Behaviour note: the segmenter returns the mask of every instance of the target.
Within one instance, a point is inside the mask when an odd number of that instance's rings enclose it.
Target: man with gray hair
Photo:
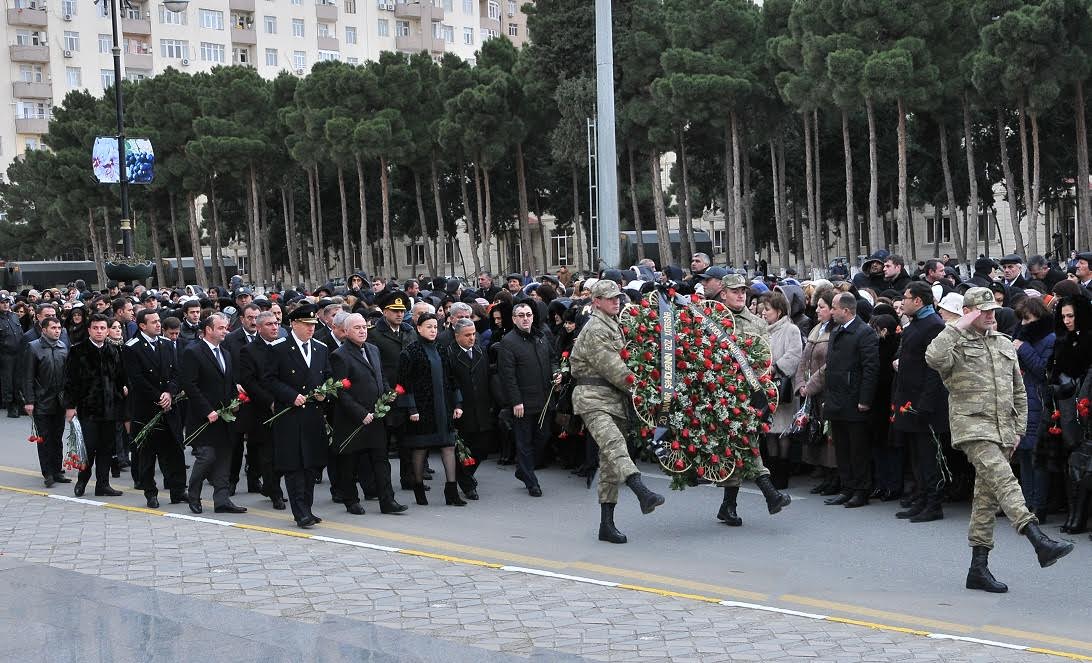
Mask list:
[[[436,311],[435,307],[431,303],[421,301],[416,303],[412,306],[411,313],[411,324],[416,328],[416,321],[422,314],[435,315]]]
[[[463,414],[455,423],[456,428],[477,463],[468,467],[461,464],[456,464],[456,480],[467,499],[476,500],[480,497],[477,491],[478,483],[474,476],[477,469],[487,457],[495,429],[496,421],[493,398],[490,388],[489,356],[477,342],[475,322],[466,317],[456,319],[451,328],[453,342],[443,350],[447,352],[452,378],[463,397]]]
[[[341,309],[331,318],[331,337],[329,345],[332,352],[343,345],[346,332],[344,326],[346,321],[351,314]]]
[[[449,308],[445,326],[440,332],[437,337],[436,344],[441,350],[451,345],[454,341],[454,334],[455,326],[457,322],[464,319],[469,320],[473,314],[473,312],[469,304],[461,302],[454,302]]]
[[[707,253],[698,252],[693,254],[690,264],[691,276],[686,281],[691,287],[695,287],[701,281],[703,273],[711,266],[711,260]]]

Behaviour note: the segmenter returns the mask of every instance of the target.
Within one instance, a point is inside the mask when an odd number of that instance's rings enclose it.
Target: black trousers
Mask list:
[[[490,448],[496,435],[496,431],[485,431],[472,433],[460,432],[460,436],[476,462],[473,466],[465,467],[456,458],[456,475],[459,485],[464,489],[477,487],[477,481],[474,476],[478,468],[488,457]]]
[[[78,473],[77,481],[82,485],[86,485],[90,479],[93,466],[96,479],[96,488],[109,487],[110,479],[110,467],[116,451],[116,422],[112,420],[81,420],[80,424],[87,452],[86,469]]]
[[[34,414],[34,422],[38,435],[46,439],[38,444],[37,449],[40,467],[44,478],[53,477],[63,474],[62,465],[62,438],[65,425],[64,412],[40,414],[36,410]]]
[[[255,484],[262,475],[262,457],[263,445],[254,443],[251,434],[247,434],[245,438],[245,475],[249,486]],[[229,481],[233,486],[239,482],[240,474],[244,467],[243,463],[244,457],[244,434],[237,434],[231,460],[230,475]]]
[[[394,496],[391,480],[391,469],[386,450],[370,448],[334,456],[330,468],[334,470],[330,474],[337,493],[343,500],[346,506],[360,502],[360,495],[357,490],[358,483],[365,496],[376,495],[383,501],[391,501]],[[371,485],[365,482],[365,476],[371,481]]]
[[[252,464],[256,461],[252,459],[257,456],[263,487],[263,494],[271,498],[284,499],[284,494],[281,488],[282,473],[275,471],[273,467],[272,446],[272,439],[269,430],[263,427],[262,431],[248,433],[248,450],[251,455],[248,461]],[[251,480],[248,473],[248,482]]]
[[[188,489],[190,500],[200,500],[203,482],[207,479],[213,487],[213,498],[215,507],[221,507],[230,504],[230,489],[228,478],[231,459],[231,451],[230,447],[194,446],[192,452],[195,460],[191,469]]]
[[[12,354],[0,353],[0,407],[10,407],[18,402],[15,396],[15,372],[17,360],[17,355]]]
[[[134,450],[133,457],[134,479],[142,485],[146,497],[156,497],[158,492],[155,476],[155,468],[157,460],[163,479],[164,488],[169,490],[172,499],[181,499],[186,492],[185,460],[182,445],[167,428],[158,428],[147,437],[139,450]]]
[[[314,491],[313,475],[311,469],[300,469],[284,473],[285,484],[289,503],[293,516],[298,523],[306,517],[313,516],[312,511]]]
[[[831,429],[839,475],[843,491],[870,491],[872,486],[870,425],[866,422],[835,421],[831,420]]]
[[[938,454],[944,454],[941,445],[944,438],[938,435],[935,439],[933,433],[903,433],[903,438],[908,448],[913,471],[917,485],[916,493],[919,498],[923,498],[930,504],[940,505],[943,501],[945,485],[938,458]]]
[[[517,472],[522,473],[525,485],[529,488],[539,485],[535,470],[536,465],[543,452],[548,435],[548,429],[545,420],[540,427],[538,420],[541,412],[530,413],[526,412],[522,418],[513,418],[512,425],[515,437],[516,457]]]

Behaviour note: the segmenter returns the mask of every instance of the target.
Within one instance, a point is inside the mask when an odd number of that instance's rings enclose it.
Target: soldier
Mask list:
[[[1034,514],[1027,509],[1019,485],[1012,472],[1009,460],[1026,426],[1027,400],[1015,349],[1010,339],[995,330],[994,310],[1000,307],[987,287],[971,287],[965,294],[962,318],[946,326],[930,344],[926,352],[926,363],[939,373],[950,393],[961,396],[950,401],[949,416],[953,447],[961,449],[976,470],[969,534],[973,555],[965,587],[997,593],[1007,592],[1007,586],[994,578],[988,568],[988,555],[993,546],[993,532],[998,506],[1002,509],[1017,531],[1027,537],[1035,549],[1041,567],[1046,568],[1073,550],[1073,543],[1053,541],[1043,533]]]
[[[768,327],[764,320],[751,312],[746,305],[748,283],[743,275],[734,273],[724,275],[718,300],[727,306],[734,317],[734,327],[738,333],[750,333],[761,337],[768,345],[769,341]],[[791,496],[777,490],[772,483],[769,470],[763,465],[761,456],[755,456],[756,473],[754,480],[766,500],[769,514],[776,514],[791,503]],[[716,517],[730,526],[742,526],[742,519],[736,514],[737,498],[743,477],[738,473],[734,473],[729,478],[720,484],[724,490],[722,502]]]
[[[570,356],[571,373],[575,383],[572,400],[574,413],[582,417],[588,430],[599,446],[600,474],[598,493],[601,510],[599,540],[619,544],[628,542],[626,536],[615,527],[613,516],[618,497],[618,486],[623,480],[639,499],[642,513],[648,514],[664,502],[664,498],[643,485],[639,471],[630,458],[622,429],[628,426],[626,413],[633,374],[625,365],[619,353],[624,344],[617,317],[620,309],[622,292],[616,282],[603,280],[596,283],[591,290],[593,309],[589,320],[578,337]]]

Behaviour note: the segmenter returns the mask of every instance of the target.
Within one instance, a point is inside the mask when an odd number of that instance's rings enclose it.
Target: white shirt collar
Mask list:
[[[158,342],[159,338],[154,338],[149,336],[142,331],[141,330],[140,334],[144,339],[147,343],[154,345]]]
[[[204,338],[202,338],[202,340],[214,353],[218,349],[218,345],[214,345]]]

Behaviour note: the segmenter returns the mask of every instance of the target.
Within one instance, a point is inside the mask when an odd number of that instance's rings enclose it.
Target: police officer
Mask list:
[[[993,546],[993,532],[998,506],[1002,509],[1016,530],[1028,538],[1035,550],[1041,567],[1046,568],[1073,550],[1073,543],[1053,541],[1043,533],[1034,514],[1027,509],[1020,487],[1012,472],[1009,460],[1026,426],[1027,401],[1016,353],[1011,340],[995,330],[994,311],[999,307],[988,287],[972,287],[965,292],[962,318],[946,326],[930,344],[926,352],[926,362],[939,373],[950,393],[958,396],[950,402],[949,415],[953,446],[964,452],[976,471],[968,539],[972,549],[972,560],[966,582],[966,588],[998,593],[1007,592],[1007,586],[993,578],[988,568],[988,555]]]
[[[633,374],[626,366],[620,355],[624,342],[617,318],[621,305],[622,292],[616,282],[601,279],[591,288],[592,311],[589,319],[577,339],[570,356],[571,373],[575,383],[572,400],[574,413],[581,416],[589,432],[599,446],[600,473],[598,494],[601,510],[599,540],[614,543],[626,543],[627,537],[616,528],[613,518],[618,496],[618,485],[624,481],[639,499],[642,513],[648,514],[665,501],[663,497],[644,486],[639,471],[630,458],[623,430],[628,424],[626,415]]]

